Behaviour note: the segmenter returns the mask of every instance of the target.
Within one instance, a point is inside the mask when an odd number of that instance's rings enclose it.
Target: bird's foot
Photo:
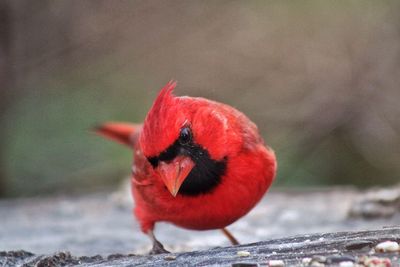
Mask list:
[[[153,245],[152,249],[149,253],[149,255],[154,255],[159,254],[170,253],[169,251],[164,248],[164,246],[159,242],[157,241],[153,243]]]

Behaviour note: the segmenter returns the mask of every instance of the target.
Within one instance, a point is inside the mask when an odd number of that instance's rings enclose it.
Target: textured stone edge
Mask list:
[[[303,235],[234,246],[217,248],[200,251],[155,255],[132,255],[114,254],[104,257],[99,255],[78,257],[72,255],[68,252],[58,252],[47,255],[38,255],[25,251],[16,251],[0,252],[0,266],[99,266],[157,266],[164,265],[171,266],[208,266],[212,265],[225,266],[266,266],[270,264],[279,262],[289,266],[310,266],[317,263],[321,266],[337,266],[343,261],[359,263],[368,258],[386,259],[391,261],[391,266],[400,266],[399,251],[382,253],[375,251],[374,247],[381,242],[388,241],[400,242],[400,226],[378,230],[343,232]]]

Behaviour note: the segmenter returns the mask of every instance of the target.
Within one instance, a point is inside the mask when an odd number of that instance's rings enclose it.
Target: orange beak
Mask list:
[[[176,196],[182,184],[194,166],[194,162],[188,157],[182,156],[177,156],[174,160],[168,163],[164,162],[160,162],[157,168],[157,170],[167,188],[174,197]]]

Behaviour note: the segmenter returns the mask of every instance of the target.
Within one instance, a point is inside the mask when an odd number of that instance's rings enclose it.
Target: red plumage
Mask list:
[[[135,201],[134,212],[141,226],[142,231],[154,238],[152,242],[157,242],[152,233],[155,223],[161,221],[166,221],[187,229],[202,230],[224,228],[249,212],[262,197],[273,181],[276,171],[276,159],[273,151],[265,146],[256,126],[242,113],[230,106],[202,98],[173,96],[173,92],[176,82],[169,82],[159,93],[142,126],[116,123],[107,123],[98,128],[98,132],[122,143],[132,145],[134,152],[134,169],[132,179],[132,190]]]

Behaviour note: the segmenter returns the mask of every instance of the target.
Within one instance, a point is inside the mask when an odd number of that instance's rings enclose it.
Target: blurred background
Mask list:
[[[258,126],[267,143],[276,151],[279,162],[279,173],[274,186],[356,185],[360,187],[395,184],[400,179],[400,1],[152,1],[50,1],[1,0],[0,8],[0,196],[5,197],[26,196],[101,190],[116,185],[130,173],[131,151],[96,136],[88,130],[99,122],[110,120],[139,122],[143,120],[159,89],[172,78],[178,80],[177,95],[201,96],[230,104],[247,114]]]

